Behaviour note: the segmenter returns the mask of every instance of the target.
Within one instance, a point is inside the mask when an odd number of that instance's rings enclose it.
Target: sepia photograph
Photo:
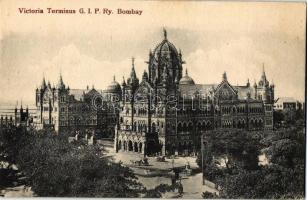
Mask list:
[[[208,199],[305,199],[306,143],[306,108],[305,104],[306,68],[306,2],[185,1],[97,0],[91,1],[83,0],[43,1],[0,0],[0,198],[21,197],[25,198],[46,197]]]

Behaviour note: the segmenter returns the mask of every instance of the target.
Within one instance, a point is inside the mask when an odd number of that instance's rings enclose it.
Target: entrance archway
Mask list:
[[[142,147],[143,147],[142,143],[139,143],[139,153],[143,152],[142,151]]]
[[[127,149],[127,142],[125,140],[123,143],[123,148],[125,152]]]
[[[133,145],[131,140],[129,140],[128,145],[128,151],[133,151]]]
[[[122,146],[121,147],[122,143],[121,140],[119,140],[118,145],[118,150],[121,150]]]

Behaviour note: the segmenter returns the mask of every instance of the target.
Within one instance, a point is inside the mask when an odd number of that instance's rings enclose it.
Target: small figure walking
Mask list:
[[[178,184],[178,192],[181,197],[183,193],[183,186],[181,182],[181,180]]]

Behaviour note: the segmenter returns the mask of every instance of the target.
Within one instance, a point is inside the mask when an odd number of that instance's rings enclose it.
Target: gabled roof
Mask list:
[[[186,97],[187,98],[191,98],[197,92],[202,95],[206,96],[210,94],[210,91],[217,90],[217,89],[220,84],[197,84],[193,85],[179,85],[179,90],[183,96],[183,93]],[[249,92],[252,100],[254,98],[255,94],[254,88],[253,88],[249,86],[232,86],[229,84],[232,88],[233,90],[237,92],[238,98],[239,100],[243,100],[247,99]]]
[[[218,91],[223,85],[227,85],[232,91],[235,95],[237,92],[233,87],[227,80],[228,79],[224,80],[217,86],[217,87],[215,91]]]
[[[253,88],[249,86],[233,86],[233,87],[237,92],[238,98],[241,99],[246,99],[248,95],[249,92],[252,99],[253,98],[255,97],[255,92],[254,88]]]
[[[188,98],[194,96],[195,92],[198,92],[198,94],[206,96],[210,94],[210,91],[214,91],[212,90],[215,89],[217,85],[215,84],[197,84],[193,85],[189,84],[190,85],[179,85],[179,91],[180,91],[182,95],[184,95]]]
[[[75,97],[73,98],[78,101],[81,101],[82,100],[84,96],[82,95],[86,94],[90,94],[94,91],[91,91],[94,89],[70,89],[69,94]],[[103,91],[101,90],[97,90],[95,88],[95,92],[96,91],[100,94],[103,95]]]

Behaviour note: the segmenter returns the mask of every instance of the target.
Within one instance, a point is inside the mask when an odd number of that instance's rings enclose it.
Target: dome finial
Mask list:
[[[115,75],[113,75],[113,80],[115,83],[116,80]]]
[[[163,28],[164,38],[166,41],[167,39],[167,32],[165,28]]]
[[[185,74],[187,77],[188,75],[188,71],[186,67]]]
[[[134,63],[135,59],[136,58],[132,57],[132,65],[134,68]]]
[[[223,80],[227,80],[226,70],[225,72],[224,70],[223,76]]]

